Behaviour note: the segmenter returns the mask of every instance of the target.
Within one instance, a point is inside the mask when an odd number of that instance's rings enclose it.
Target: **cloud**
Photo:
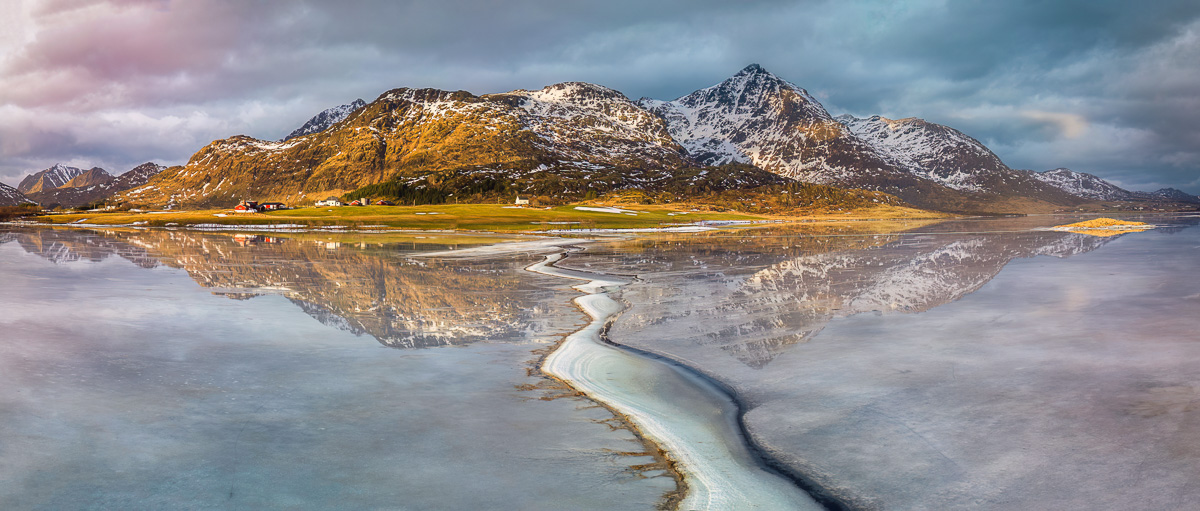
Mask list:
[[[1049,112],[1037,110],[1027,110],[1020,112],[1022,117],[1035,121],[1048,123],[1054,125],[1058,130],[1060,135],[1069,139],[1074,139],[1085,133],[1088,129],[1089,123],[1082,115],[1062,112]]]
[[[763,1],[566,2],[547,0],[417,2],[384,0],[231,2],[220,0],[30,0],[3,3],[0,25],[0,181],[68,159],[129,163],[161,158],[180,163],[210,140],[239,133],[278,139],[320,109],[406,85],[490,93],[579,79],[604,84],[634,97],[673,98],[722,80],[753,61],[815,93],[833,113],[923,118],[953,126],[989,144],[1011,166],[1040,169],[1064,166],[1138,183],[1194,183],[1200,158],[1200,68],[1190,63],[1200,61],[1200,4],[1191,0],[1165,0],[1133,9],[1116,0],[961,2],[913,0],[903,2]]]

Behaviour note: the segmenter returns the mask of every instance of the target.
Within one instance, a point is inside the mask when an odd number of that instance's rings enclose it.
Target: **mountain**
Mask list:
[[[955,190],[1002,196],[1031,198],[1059,205],[1068,205],[1080,202],[1079,197],[1035,178],[1027,172],[1011,169],[996,155],[982,143],[956,129],[917,118],[893,120],[878,116],[859,118],[849,115],[837,117],[854,134],[888,159],[915,176],[932,181]]]
[[[1200,196],[1192,195],[1174,188],[1164,188],[1151,192],[1133,192],[1135,197],[1142,198],[1149,200],[1160,200],[1173,202],[1200,203]]]
[[[365,102],[360,98],[349,104],[333,107],[325,110],[313,117],[300,127],[293,131],[281,141],[286,141],[301,136],[324,131],[331,127],[335,123],[340,122],[350,115],[354,111],[364,106]]]
[[[17,189],[3,183],[0,183],[0,207],[5,206],[15,206],[26,203],[30,203],[34,202],[27,198]]]
[[[864,174],[901,175],[897,168],[882,159],[838,122],[807,91],[777,77],[756,64],[752,64],[725,81],[671,101],[642,98],[638,104],[664,119],[672,137],[687,149],[691,156],[707,166],[735,162],[752,164],[785,177],[818,184],[844,184]]]
[[[110,181],[115,178],[105,170],[98,167],[94,167],[73,178],[60,187],[65,188],[86,187],[96,185],[100,185]]]
[[[1120,201],[1185,203],[1200,204],[1200,196],[1195,196],[1174,188],[1164,188],[1153,192],[1131,191],[1119,187],[1097,176],[1064,168],[1058,168],[1041,172],[1025,171],[1037,179],[1077,196],[1093,200],[1106,201]]]
[[[163,171],[166,167],[152,163],[144,163],[114,178],[102,169],[94,168],[77,176],[62,186],[57,188],[29,194],[30,198],[47,207],[63,206],[68,207],[77,207],[97,202],[111,197],[115,194],[143,185],[152,177]]]
[[[671,137],[662,119],[646,111],[615,90],[592,84],[569,81],[533,91],[524,90],[477,96],[464,91],[452,92],[433,89],[397,89],[388,91],[327,130],[277,143],[241,136],[215,141],[195,154],[185,167],[167,170],[142,189],[125,197],[141,201],[164,202],[174,195],[184,204],[227,204],[243,197],[298,202],[352,191],[371,184],[394,183],[399,187],[451,189],[463,196],[495,194],[560,195],[634,187],[650,188],[677,177],[680,170],[699,167]],[[729,182],[744,185],[779,183],[779,177],[749,167],[729,174]]]
[[[638,104],[664,118],[672,135],[696,158],[707,165],[727,161],[749,162],[759,167],[799,181],[883,191],[922,207],[955,211],[1018,211],[1033,207],[1045,209],[1061,205],[1079,203],[1079,199],[1012,170],[982,144],[957,130],[918,119],[891,120],[876,116],[864,120],[849,116],[834,119],[810,93],[756,65],[750,65],[726,81],[668,102],[644,98]]]
[[[85,172],[81,169],[60,164],[57,164],[52,167],[32,174],[23,179],[19,184],[17,188],[21,193],[30,194],[57,188],[65,184],[73,178]]]
[[[894,120],[881,117],[832,116],[812,94],[754,64],[722,82],[670,101],[644,98],[635,103],[611,88],[580,82],[566,82],[539,89],[477,96],[468,92],[401,88],[386,92],[370,103],[360,101],[323,111],[283,141],[265,141],[242,135],[215,141],[193,155],[186,166],[165,171],[149,183],[119,197],[138,203],[166,203],[173,200],[188,206],[229,205],[243,198],[300,203],[352,192],[426,202],[494,200],[518,195],[575,198],[628,188],[687,194],[740,190],[795,181],[885,192],[920,207],[959,212],[1049,212],[1095,200],[1073,176],[1057,172],[1041,174],[1011,168],[979,141],[955,129],[916,118]]]
[[[1032,177],[1077,196],[1095,200],[1111,201],[1128,200],[1133,198],[1134,194],[1092,174],[1078,172],[1065,168],[1059,168],[1040,172],[1028,171]]]

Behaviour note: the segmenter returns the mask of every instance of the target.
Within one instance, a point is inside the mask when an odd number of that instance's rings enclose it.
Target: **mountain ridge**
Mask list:
[[[540,194],[569,198],[627,188],[656,190],[680,174],[724,164],[747,164],[789,180],[886,192],[920,207],[958,212],[1028,212],[1071,208],[1095,198],[1032,171],[1012,170],[981,142],[955,129],[916,118],[834,117],[810,93],[753,63],[726,80],[670,101],[643,98],[635,102],[613,88],[582,82],[563,82],[538,89],[479,95],[464,91],[400,88],[386,91],[370,102],[357,101],[320,112],[282,141],[273,142],[240,135],[214,141],[194,154],[186,165],[163,172],[145,185],[119,198],[155,204],[175,200],[186,205],[219,205],[247,198],[305,203],[379,184],[414,194],[436,189],[438,200]],[[764,183],[756,172],[736,167],[720,186],[751,186]]]
[[[143,185],[152,177],[167,168],[150,161],[137,166],[119,175],[114,176],[97,167],[77,176],[60,187],[32,193],[27,195],[28,198],[39,203],[44,207],[75,207],[82,206],[110,198],[115,194]]]

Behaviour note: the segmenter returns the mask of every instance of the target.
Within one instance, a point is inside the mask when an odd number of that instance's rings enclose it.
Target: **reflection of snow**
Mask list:
[[[636,286],[627,299],[638,305],[614,327],[622,335],[685,339],[719,348],[752,367],[762,367],[793,344],[804,342],[821,332],[831,320],[866,312],[922,312],[959,299],[983,287],[1013,258],[1045,255],[1063,257],[1092,250],[1106,241],[1074,234],[1041,231],[1004,235],[906,236],[884,246],[861,250],[833,251],[785,259],[743,277],[735,277],[740,266],[687,253],[691,267],[726,272],[720,276],[691,273],[684,276],[655,277],[652,272],[644,277],[656,286],[676,291],[666,295],[640,295],[650,289]],[[624,328],[643,330],[638,333],[626,332]]]

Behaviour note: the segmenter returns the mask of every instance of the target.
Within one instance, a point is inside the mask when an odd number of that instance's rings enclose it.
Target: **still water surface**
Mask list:
[[[279,508],[478,509],[651,509],[675,484],[629,431],[610,427],[612,414],[580,398],[542,399],[565,393],[533,371],[542,350],[588,322],[572,304],[571,283],[521,270],[542,256],[522,253],[468,260],[411,257],[434,247],[367,244],[328,245],[309,240],[155,231],[104,233],[10,228],[0,234],[0,506],[9,509],[106,508]],[[1168,508],[1200,499],[1200,408],[1194,405],[1200,389],[1200,230],[1195,217],[1151,219],[1170,227],[1106,238],[1033,229],[1063,221],[1047,218],[951,222],[885,235],[868,226],[723,232],[596,242],[564,262],[565,266],[637,276],[613,295],[627,306],[607,335],[612,341],[682,363],[736,394],[751,441],[773,466],[825,496],[854,507],[888,509]]]

